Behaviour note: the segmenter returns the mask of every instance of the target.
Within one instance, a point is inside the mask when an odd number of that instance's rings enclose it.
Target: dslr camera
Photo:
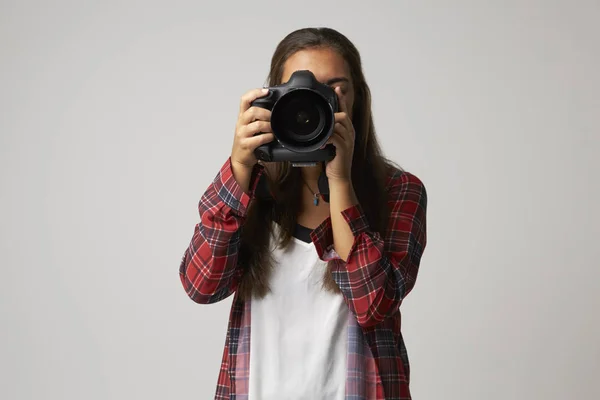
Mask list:
[[[257,159],[269,162],[288,161],[294,166],[304,166],[329,161],[335,157],[335,148],[331,143],[321,149],[333,133],[335,122],[334,113],[338,112],[338,99],[334,90],[329,86],[318,82],[313,73],[307,70],[294,71],[288,82],[284,84],[268,87],[269,91],[268,95],[254,100],[251,105],[271,110],[271,126],[275,139],[271,142],[260,146],[254,151]]]

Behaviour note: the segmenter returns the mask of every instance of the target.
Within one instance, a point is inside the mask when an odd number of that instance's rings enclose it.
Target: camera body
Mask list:
[[[253,101],[251,105],[271,110],[271,126],[275,139],[271,142],[260,146],[254,151],[257,159],[269,162],[282,161],[290,161],[295,166],[312,165],[319,162],[329,161],[335,157],[335,148],[331,143],[321,149],[333,133],[335,122],[334,114],[338,111],[338,99],[334,90],[329,86],[318,82],[313,73],[307,70],[294,71],[288,82],[268,88],[269,94]]]

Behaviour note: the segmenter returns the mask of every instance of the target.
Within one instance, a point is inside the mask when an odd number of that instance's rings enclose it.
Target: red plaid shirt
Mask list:
[[[400,304],[414,286],[420,262],[426,243],[426,213],[427,197],[425,187],[417,177],[406,172],[395,170],[388,176],[387,185],[391,216],[385,236],[371,230],[360,205],[352,206],[342,212],[355,237],[346,263],[334,251],[331,219],[327,218],[310,235],[320,258],[325,261],[334,259],[333,275],[351,312],[348,327],[346,398],[356,400],[411,400],[409,385],[409,362],[401,331]],[[232,305],[215,399],[248,399],[251,301],[244,302],[237,298],[236,289],[243,272],[238,266],[239,228],[243,223],[264,167],[257,164],[248,193],[244,192],[234,179],[229,158],[201,198],[199,205],[200,222],[196,224],[193,236],[180,265],[180,278],[186,292],[193,301],[204,304],[220,301],[235,293]]]

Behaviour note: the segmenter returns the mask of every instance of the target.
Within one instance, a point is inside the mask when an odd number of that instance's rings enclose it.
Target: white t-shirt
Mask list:
[[[327,267],[326,262],[320,260],[313,243],[306,243],[295,236],[287,249],[277,249],[271,240],[275,263],[270,282],[271,291],[264,299],[251,299],[251,316],[249,400],[294,400],[298,399],[317,400],[343,400],[345,395],[348,308],[341,294],[334,294],[322,289],[323,277]],[[277,233],[278,225],[274,222],[274,232]]]

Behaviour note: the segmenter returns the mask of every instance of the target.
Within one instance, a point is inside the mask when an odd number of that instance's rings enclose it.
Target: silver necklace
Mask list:
[[[302,179],[304,183],[308,188],[313,195],[313,204],[314,206],[318,206],[319,200],[319,196],[321,196],[322,195],[318,192],[315,193],[306,182],[302,176]]]

